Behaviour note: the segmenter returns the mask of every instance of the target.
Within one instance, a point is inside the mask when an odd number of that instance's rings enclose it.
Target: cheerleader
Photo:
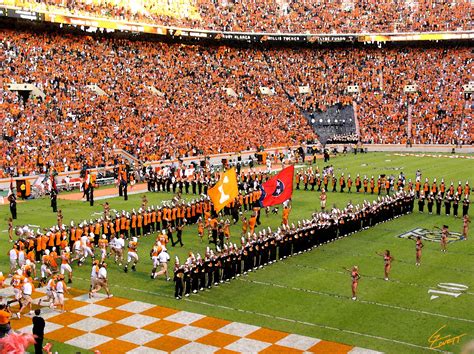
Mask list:
[[[421,239],[421,236],[417,236],[416,241],[416,266],[420,266],[421,265],[421,261],[422,249],[424,246]]]
[[[466,240],[468,239],[469,227],[469,223],[472,221],[468,218],[470,217],[466,214],[463,218],[463,231],[462,235],[465,241]]]
[[[358,267],[357,266],[353,266],[352,270],[346,268],[342,268],[351,274],[352,284],[352,300],[357,300],[357,294],[358,280],[360,279],[360,275],[358,271]]]
[[[391,267],[391,262],[395,259],[390,255],[390,251],[389,250],[385,250],[384,254],[376,252],[378,253],[376,254],[384,258],[384,280],[387,281],[389,280],[389,275]]]
[[[447,225],[443,225],[443,228],[441,229],[442,233],[441,238],[441,252],[446,252],[447,250],[448,237],[449,233],[449,228]]]

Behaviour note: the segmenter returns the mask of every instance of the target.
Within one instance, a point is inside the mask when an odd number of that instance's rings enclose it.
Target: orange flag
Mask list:
[[[236,172],[234,168],[231,168],[223,174],[217,183],[213,187],[208,189],[208,194],[212,202],[217,213],[223,208],[232,202],[238,195],[238,189]]]

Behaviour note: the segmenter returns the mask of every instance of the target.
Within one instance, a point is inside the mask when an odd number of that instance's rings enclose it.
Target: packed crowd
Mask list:
[[[143,162],[168,158],[244,150],[249,148],[294,145],[317,138],[300,110],[324,110],[335,104],[351,104],[353,99],[344,92],[348,84],[359,84],[361,92],[356,99],[362,141],[369,143],[406,143],[407,111],[403,85],[416,82],[420,91],[412,100],[412,134],[414,143],[472,143],[472,115],[462,94],[462,86],[469,81],[473,63],[469,48],[422,49],[416,48],[392,49],[371,49],[353,48],[344,50],[276,49],[264,50],[255,48],[205,47],[62,35],[1,30],[0,59],[2,89],[6,83],[33,83],[47,94],[44,102],[32,98],[23,104],[17,94],[3,89],[0,93],[0,114],[3,124],[0,145],[0,176],[40,173],[52,166],[59,172],[80,168],[81,164],[103,166],[115,164],[117,147],[126,150]],[[298,85],[311,85],[313,95],[298,95]],[[91,84],[99,85],[109,96],[101,96],[84,86]],[[274,88],[275,95],[260,94],[260,86]],[[233,88],[238,97],[227,95],[223,88]]]
[[[61,13],[90,15],[155,24],[202,29],[229,31],[296,33],[342,33],[444,31],[472,30],[473,7],[469,0],[460,0],[453,2],[443,2],[432,0],[410,1],[391,1],[382,3],[372,0],[302,1],[288,0],[268,2],[264,1],[233,1],[181,0],[177,1],[151,0],[130,1],[126,0],[86,0],[66,1],[48,0],[44,1],[22,0],[9,1],[31,9],[56,11]]]
[[[4,138],[0,143],[2,174],[8,168],[29,174],[41,171],[41,165],[53,164],[58,171],[75,167],[82,161],[91,166],[112,164],[115,148],[125,149],[142,161],[224,152],[239,151],[258,146],[284,146],[314,139],[315,135],[295,106],[287,104],[286,96],[257,96],[258,87],[267,80],[262,68],[266,65],[261,53],[255,52],[250,59],[244,59],[247,51],[235,51],[228,48],[202,48],[190,46],[93,39],[89,37],[65,37],[43,33],[39,35],[4,30],[0,35],[1,45],[2,88],[9,82],[34,83],[47,94],[44,102],[30,100],[23,106],[16,94],[5,90],[1,91],[1,110]],[[94,83],[107,92],[108,96],[98,96],[84,86]],[[227,96],[221,87],[236,87],[241,98]],[[149,91],[149,86],[156,87],[164,96]]]
[[[408,100],[410,100],[412,120],[412,143],[449,144],[454,142],[470,144],[474,137],[472,130],[472,112],[463,94],[463,86],[471,80],[474,62],[469,48],[447,48],[359,49],[350,48],[335,50],[328,49],[318,50],[305,49],[271,50],[266,54],[270,61],[276,77],[286,92],[296,99],[298,106],[309,111],[326,111],[328,107],[338,104],[347,105],[357,103],[355,109],[360,127],[361,141],[365,143],[386,143],[403,144],[407,143]],[[404,92],[404,86],[414,83],[418,86],[418,92],[408,96]],[[299,85],[310,85],[313,95],[298,94]],[[345,92],[349,85],[358,85],[360,92],[353,96]]]

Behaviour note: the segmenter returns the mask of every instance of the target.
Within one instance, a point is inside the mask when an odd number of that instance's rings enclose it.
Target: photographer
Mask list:
[[[4,304],[0,304],[0,338],[2,338],[9,334],[11,330],[10,321],[11,315],[12,315],[10,310],[8,306]]]

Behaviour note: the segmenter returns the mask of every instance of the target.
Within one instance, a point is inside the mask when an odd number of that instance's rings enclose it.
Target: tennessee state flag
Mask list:
[[[262,195],[260,199],[261,205],[265,207],[283,203],[291,198],[293,190],[293,185],[294,167],[293,165],[284,169],[279,173],[275,176],[262,184]]]
[[[232,202],[238,195],[238,189],[236,172],[234,168],[231,168],[222,175],[217,183],[213,187],[208,189],[208,194],[212,202],[217,213],[223,208]]]

